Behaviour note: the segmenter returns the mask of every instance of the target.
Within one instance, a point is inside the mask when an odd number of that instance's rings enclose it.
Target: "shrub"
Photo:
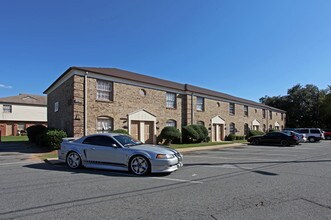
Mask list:
[[[226,136],[225,139],[227,141],[232,141],[236,140],[236,135],[234,134],[230,134]]]
[[[245,140],[245,136],[235,136],[235,140]]]
[[[162,143],[163,141],[165,145],[170,144],[173,142],[175,142],[179,143],[180,141],[181,135],[180,131],[176,128],[174,127],[168,126],[163,128],[158,138],[158,141]]]
[[[198,133],[193,127],[189,125],[190,126],[184,126],[182,129],[182,139],[183,143],[193,143],[197,142],[197,141],[199,138],[200,137]]]
[[[183,127],[182,132],[183,142],[186,143],[199,143],[204,141],[206,142],[210,140],[209,136],[208,135],[208,131],[204,126],[200,125],[190,125]]]
[[[36,143],[38,133],[39,135],[44,133],[43,132],[46,130],[46,127],[40,124],[36,124],[38,125],[34,125],[27,128],[27,135],[29,139],[30,142],[35,143]]]
[[[113,130],[112,133],[126,134],[129,135],[129,132],[127,130],[121,129],[115,129],[117,130]]]
[[[62,143],[62,138],[66,138],[67,136],[66,132],[62,130],[52,129],[45,131],[42,138],[45,138],[46,146],[51,148],[52,149],[59,149],[60,147],[61,141]]]

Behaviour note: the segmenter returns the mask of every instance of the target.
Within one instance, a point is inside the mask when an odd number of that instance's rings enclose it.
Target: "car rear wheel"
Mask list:
[[[131,172],[136,175],[145,175],[150,172],[151,168],[149,160],[146,157],[142,156],[138,155],[140,156],[135,156],[130,160],[129,165],[130,172]]]
[[[289,144],[287,140],[281,140],[281,142],[280,142],[282,146],[288,146]]]
[[[81,159],[81,158],[78,153],[74,152],[70,152],[67,156],[66,162],[69,167],[73,169],[76,169],[80,167],[82,162]]]
[[[308,138],[309,142],[316,142],[316,141],[315,137],[310,137]]]
[[[254,139],[252,142],[253,145],[259,145],[259,140],[258,139]]]

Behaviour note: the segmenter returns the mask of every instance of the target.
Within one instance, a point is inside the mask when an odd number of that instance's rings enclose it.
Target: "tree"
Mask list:
[[[304,88],[299,84],[298,84],[287,90],[287,95],[283,96],[276,96],[272,97],[266,96],[261,98],[259,101],[267,105],[287,111],[286,123],[287,127],[320,127],[329,126],[324,123],[327,118],[328,120],[330,109],[330,103],[328,103],[330,96],[330,87],[325,90],[319,90],[317,86],[311,84],[307,84]]]

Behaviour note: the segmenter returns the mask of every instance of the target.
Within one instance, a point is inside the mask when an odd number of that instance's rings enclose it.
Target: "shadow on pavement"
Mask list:
[[[30,154],[39,153],[45,153],[53,151],[47,148],[37,147],[33,144],[27,141],[18,141],[16,142],[0,142],[0,154],[1,152],[16,153],[25,153],[27,154],[32,153]]]
[[[167,176],[171,174],[169,173],[156,173],[158,174],[153,173],[146,176],[139,176],[123,171],[118,171],[110,170],[86,168],[72,169],[68,167],[65,163],[61,164],[52,165],[48,163],[44,162],[45,163],[36,163],[23,166],[25,167],[35,169],[53,171],[61,171],[74,174],[87,174],[100,175],[116,177],[134,177],[138,178],[151,177],[158,177]]]

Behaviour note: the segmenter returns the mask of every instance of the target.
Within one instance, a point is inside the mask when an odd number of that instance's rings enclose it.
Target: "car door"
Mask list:
[[[85,151],[87,159],[90,163],[99,163],[107,165],[122,166],[126,166],[126,157],[125,150],[112,138],[108,136],[101,135],[99,136],[93,136],[93,139],[88,142],[89,146]]]
[[[265,135],[261,138],[261,142],[264,143],[272,143],[270,144],[274,143],[274,133],[269,133]]]

